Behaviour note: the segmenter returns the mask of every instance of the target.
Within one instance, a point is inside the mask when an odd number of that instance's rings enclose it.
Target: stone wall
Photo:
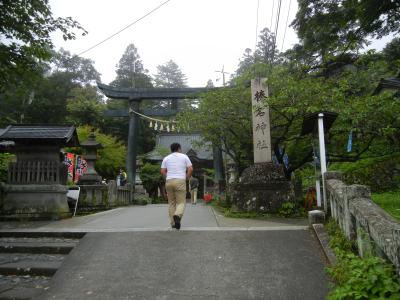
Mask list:
[[[80,185],[80,192],[78,204],[78,210],[85,211],[101,210],[115,207],[128,205],[133,203],[133,188],[129,183],[125,186],[117,186],[116,181],[111,181],[106,185]]]
[[[359,185],[346,185],[342,180],[341,173],[337,172],[328,172],[325,174],[327,199],[329,203],[332,217],[336,220],[349,240],[355,240],[357,244],[359,253],[361,257],[373,254],[387,259],[393,263],[400,275],[400,223],[397,221],[371,200],[371,195],[370,190],[367,186]]]

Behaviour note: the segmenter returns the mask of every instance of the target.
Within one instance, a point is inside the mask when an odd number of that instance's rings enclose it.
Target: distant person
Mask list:
[[[199,183],[198,179],[192,176],[189,182],[191,198],[191,203],[195,205],[197,202],[197,196]]]
[[[120,169],[119,180],[120,178],[120,186],[124,186],[127,182],[127,173],[122,169]]]
[[[193,170],[192,164],[187,155],[181,153],[182,151],[180,143],[173,143],[170,147],[172,153],[164,158],[161,165],[161,173],[166,179],[166,189],[169,206],[169,217],[172,228],[180,229],[181,225],[181,221],[184,212],[186,199],[186,179],[191,177]]]

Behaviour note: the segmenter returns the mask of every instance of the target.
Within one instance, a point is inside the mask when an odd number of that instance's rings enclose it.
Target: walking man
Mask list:
[[[184,212],[186,199],[186,179],[191,177],[193,170],[192,164],[187,155],[181,153],[181,145],[178,143],[173,143],[170,147],[172,153],[164,158],[161,165],[161,173],[166,179],[166,189],[169,206],[169,216],[172,228],[180,229],[181,225],[181,220]]]
[[[192,204],[196,204],[197,202],[197,196],[199,183],[198,179],[192,176],[190,179],[190,185],[189,183],[190,188],[191,198],[191,202]]]

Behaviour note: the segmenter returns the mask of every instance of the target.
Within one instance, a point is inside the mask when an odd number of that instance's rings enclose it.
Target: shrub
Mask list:
[[[157,193],[159,185],[163,183],[164,179],[160,173],[160,166],[155,164],[145,163],[142,168],[140,173],[140,177],[142,181],[144,187],[149,194],[151,198],[155,199],[156,198],[158,193]]]
[[[144,205],[151,204],[151,198],[144,196],[136,196],[133,203],[137,205]]]
[[[5,182],[7,181],[8,167],[9,163],[14,159],[14,155],[7,153],[0,153],[0,182]]]
[[[328,300],[349,299],[400,299],[400,281],[394,269],[393,265],[378,257],[370,256],[366,258],[362,258],[353,253],[355,249],[354,243],[348,241],[334,220],[330,220],[326,227],[330,237],[329,245],[334,251],[339,261],[333,266],[328,268],[327,272],[331,275],[334,280],[336,285],[327,298]]]
[[[369,186],[373,192],[380,192],[393,190],[400,187],[400,178],[399,173],[400,155],[396,155],[379,157],[375,158],[369,158],[360,160],[356,162],[348,163],[333,164],[331,168],[332,169],[338,170],[343,172],[344,180],[349,184],[361,184]]]
[[[287,217],[293,216],[296,212],[296,207],[295,203],[289,202],[284,202],[278,212],[280,216]]]

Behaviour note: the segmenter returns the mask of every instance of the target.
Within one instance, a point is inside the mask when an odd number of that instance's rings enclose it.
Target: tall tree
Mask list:
[[[137,49],[133,44],[129,44],[126,49],[118,63],[116,72],[117,74],[116,78],[111,84],[118,87],[130,87],[141,88],[152,87],[151,79],[148,74],[148,70],[145,69],[138,53]]]
[[[239,63],[238,68],[236,71],[236,76],[240,76],[241,75],[248,70],[249,70],[254,63],[254,57],[250,48],[246,48]]]
[[[90,84],[94,85],[96,81],[100,81],[100,73],[95,69],[93,60],[81,57],[77,55],[71,55],[70,52],[65,50],[62,47],[59,51],[54,53],[52,60],[53,67],[52,69],[52,73],[64,73],[71,74],[71,80],[76,83],[83,85],[87,85]]]
[[[76,87],[72,89],[67,100],[67,113],[68,111],[67,121],[71,122],[77,126],[87,125],[100,127],[103,123],[103,115],[105,108],[105,104],[101,96],[97,92],[97,88],[93,86],[88,86],[82,87]]]
[[[153,87],[151,78],[148,74],[148,70],[144,68],[143,63],[137,50],[134,44],[129,44],[118,63],[116,73],[117,75],[115,80],[110,84],[117,87],[132,88],[149,88]],[[129,122],[128,118],[106,118],[103,129],[107,133],[117,136],[122,141],[126,144],[127,140],[129,127]],[[139,135],[137,149],[139,155],[150,151],[154,148],[154,131],[147,126],[147,122],[145,122],[141,119],[139,119]],[[128,111],[128,102],[112,99],[107,100],[107,109],[114,110],[123,110]],[[143,107],[147,103],[142,103]]]
[[[172,60],[171,60],[162,65],[157,66],[157,74],[154,75],[154,79],[156,87],[175,88],[180,88],[188,86],[186,82],[186,77],[180,69],[178,65]]]
[[[276,39],[275,34],[271,32],[268,28],[264,28],[260,33],[259,37],[259,41],[256,48],[255,53],[255,57],[256,61],[266,63],[272,63],[278,52],[275,45]]]
[[[71,93],[74,89],[87,87],[89,88],[91,83],[99,79],[99,74],[93,66],[93,61],[76,56],[71,56],[69,52],[60,49],[60,52],[55,53],[54,68],[49,71],[49,75],[43,77],[34,89],[34,96],[29,107],[27,107],[25,122],[38,123],[65,123],[68,115],[67,103],[67,99],[71,97]],[[97,97],[94,93],[93,97],[96,97],[91,101],[97,101]]]

